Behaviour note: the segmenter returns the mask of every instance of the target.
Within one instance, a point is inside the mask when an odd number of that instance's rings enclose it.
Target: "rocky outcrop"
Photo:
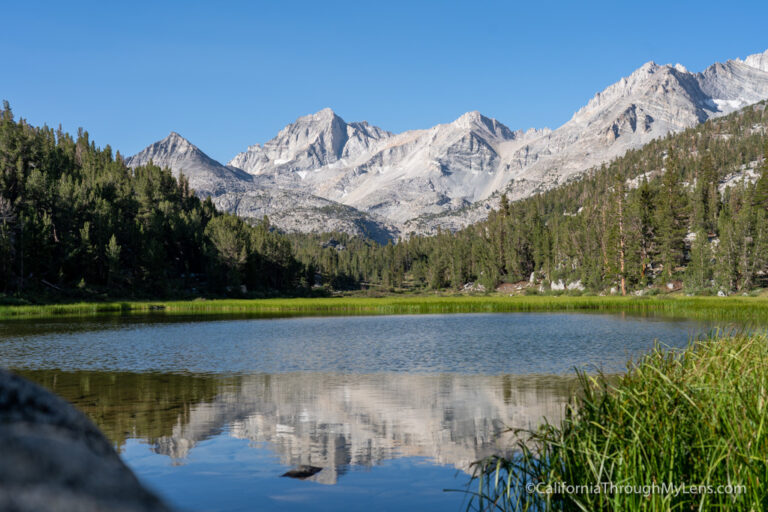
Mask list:
[[[158,498],[144,488],[120,458],[110,443],[86,417],[63,400],[42,388],[8,372],[0,369],[0,510],[36,512],[42,510],[71,511],[96,511],[107,510],[120,512],[161,511],[169,510]]]

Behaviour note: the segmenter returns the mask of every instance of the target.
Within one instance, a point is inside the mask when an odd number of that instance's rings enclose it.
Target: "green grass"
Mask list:
[[[546,424],[526,438],[520,431],[519,456],[511,459],[491,458],[479,464],[471,488],[476,488],[469,508],[476,510],[523,510],[648,511],[729,510],[759,511],[768,509],[768,338],[764,335],[740,335],[697,342],[681,353],[657,348],[631,366],[626,374],[611,377],[580,375],[580,389],[559,425]],[[740,494],[665,494],[661,484],[696,486],[743,485]],[[638,494],[625,492],[571,493],[562,484],[590,487],[609,483],[620,487],[631,486],[647,492]],[[542,494],[525,492],[526,485],[541,484]]]
[[[238,300],[231,299],[215,300],[119,302],[0,306],[0,319],[27,318],[41,318],[59,316],[86,316],[104,314],[156,313],[165,314],[304,314],[308,315],[459,313],[468,312],[573,311],[654,313],[693,318],[731,321],[743,323],[768,323],[768,297],[670,297],[526,296],[490,296],[420,296],[372,298],[364,297],[302,298]]]

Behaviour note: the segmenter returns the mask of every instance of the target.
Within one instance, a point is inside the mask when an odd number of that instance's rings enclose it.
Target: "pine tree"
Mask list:
[[[756,183],[753,199],[753,205],[761,208],[766,211],[768,211],[768,142],[766,146],[763,158],[764,158],[761,168],[761,173],[759,178]]]
[[[115,280],[118,275],[120,270],[120,256],[122,248],[120,247],[114,234],[110,238],[105,250],[105,254],[108,265],[108,272],[107,285],[111,287]]]
[[[659,253],[664,272],[663,271],[664,280],[668,281],[672,279],[676,268],[682,263],[684,246],[684,239],[687,227],[686,223],[687,195],[680,181],[680,165],[675,153],[670,153],[666,162],[666,170],[662,178],[662,186],[659,194],[658,221],[659,243]]]
[[[650,282],[652,265],[657,252],[656,238],[658,229],[657,225],[656,208],[657,192],[646,179],[643,180],[632,198],[631,208],[633,221],[632,226],[632,231],[636,236],[636,249],[639,262],[639,273],[636,280],[642,285],[646,285]]]
[[[694,291],[699,291],[705,288],[709,287],[712,276],[712,262],[713,256],[707,233],[704,229],[699,229],[695,234],[695,238],[691,246],[690,256],[690,260],[687,266],[684,279],[684,284],[687,290]]]

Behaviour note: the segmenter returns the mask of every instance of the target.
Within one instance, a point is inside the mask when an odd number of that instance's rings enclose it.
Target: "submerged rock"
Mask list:
[[[280,476],[294,478],[303,480],[311,477],[320,472],[324,468],[308,465],[301,465],[296,468],[288,471]]]
[[[130,469],[124,464],[111,444],[88,418],[65,401],[39,386],[6,371],[0,369],[0,462],[0,510],[27,511],[53,510],[62,511],[92,511],[103,510],[133,512],[170,510],[155,495],[144,489]]]

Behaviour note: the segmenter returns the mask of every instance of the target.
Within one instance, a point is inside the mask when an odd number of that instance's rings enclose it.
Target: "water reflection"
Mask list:
[[[352,466],[375,466],[388,459],[404,457],[426,457],[433,462],[468,471],[472,462],[490,454],[507,452],[511,444],[507,428],[533,428],[544,418],[558,422],[574,381],[566,377],[528,375],[395,374],[285,373],[228,377],[222,376],[88,372],[28,371],[22,374],[47,386],[84,410],[119,447],[132,437],[149,443],[153,451],[183,464],[200,442],[225,435],[265,445],[277,455],[281,464],[292,467],[306,465],[324,469],[308,479],[331,485]]]
[[[382,510],[460,509],[463,496],[441,490],[465,486],[470,463],[487,455],[508,452],[512,444],[507,428],[533,428],[544,418],[558,422],[572,387],[573,367],[622,372],[629,358],[648,351],[655,339],[678,348],[707,326],[701,322],[622,315],[518,313],[513,314],[329,317],[271,319],[233,318],[199,322],[180,317],[89,318],[81,321],[0,322],[0,366],[18,370],[74,403],[91,417],[121,451],[127,465],[178,509],[237,510],[377,509]],[[302,467],[323,468],[310,478],[316,482],[337,485],[318,485],[279,476]]]

